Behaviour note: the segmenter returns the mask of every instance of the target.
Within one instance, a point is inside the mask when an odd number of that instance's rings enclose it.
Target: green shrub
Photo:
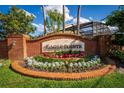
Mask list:
[[[113,57],[117,58],[118,59],[122,62],[124,62],[124,51],[120,50],[111,50],[110,52],[110,56]]]
[[[122,46],[124,45],[124,34],[115,34],[115,39],[111,42],[114,44]]]
[[[54,62],[52,61],[57,62],[61,62],[63,60],[58,59],[46,58],[45,58],[41,56],[35,56],[33,57],[36,61],[41,62]]]
[[[60,51],[56,52],[56,55],[60,55],[67,54],[80,54],[80,51],[75,51],[69,50],[67,51]]]
[[[94,55],[88,55],[84,57],[85,61],[89,61],[94,58]]]

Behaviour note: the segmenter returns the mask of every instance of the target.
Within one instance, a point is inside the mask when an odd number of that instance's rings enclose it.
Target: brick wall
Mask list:
[[[4,59],[8,58],[8,53],[7,40],[1,40],[0,43],[0,58],[6,58]]]
[[[9,58],[11,60],[22,60],[26,57],[31,56],[38,55],[42,54],[42,42],[51,40],[55,39],[68,38],[73,38],[71,39],[79,40],[85,43],[85,54],[97,54],[104,55],[106,54],[110,47],[109,40],[110,42],[110,36],[99,36],[92,39],[90,39],[82,38],[82,37],[70,34],[54,34],[52,35],[48,35],[40,38],[36,40],[30,40],[29,37],[28,37],[24,35],[13,35],[7,36],[9,37],[5,40],[4,41],[0,41],[0,57],[3,58]],[[13,43],[15,40],[16,42],[16,43],[14,46]]]
[[[45,37],[37,39],[38,40],[28,40],[27,43],[27,54],[28,56],[39,55],[42,53],[42,48],[41,50],[42,45],[41,47],[42,43],[42,42],[54,39],[67,38],[72,38],[76,40],[79,40],[85,43],[85,53],[88,54],[97,54],[98,53],[97,50],[97,41],[96,40],[83,38],[79,36],[68,34],[57,34],[55,35],[45,36]]]
[[[40,45],[41,41],[27,41],[27,56],[30,56],[37,55],[41,54],[41,46]]]

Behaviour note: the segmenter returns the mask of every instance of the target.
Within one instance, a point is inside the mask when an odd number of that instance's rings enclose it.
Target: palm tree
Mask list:
[[[48,10],[50,11],[47,11],[47,13],[49,17],[49,21],[51,28],[52,31],[55,31],[55,22],[56,18],[54,17],[56,17],[54,12],[52,10]]]
[[[48,13],[50,24],[52,28],[53,31],[55,31],[55,26],[57,23],[57,30],[59,33],[60,29],[60,26],[63,20],[63,18],[62,14],[61,14],[56,10],[53,11],[49,10]]]
[[[42,5],[43,16],[44,22],[44,36],[46,33],[46,18],[44,9],[44,5]]]
[[[59,33],[60,29],[60,26],[63,21],[63,15],[59,13],[55,14],[57,15],[57,21],[56,19],[57,25],[57,30]]]
[[[77,12],[77,34],[79,34],[80,28],[80,12],[81,6],[79,4]]]
[[[63,32],[65,32],[65,6],[63,4]]]

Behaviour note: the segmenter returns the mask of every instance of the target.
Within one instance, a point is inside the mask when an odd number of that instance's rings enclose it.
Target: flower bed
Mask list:
[[[84,72],[97,69],[104,67],[104,64],[101,63],[101,59],[97,56],[92,57],[90,56],[83,58],[82,58],[75,60],[70,60],[66,61],[65,59],[65,61],[60,59],[57,59],[45,58],[41,56],[37,56],[33,57],[29,57],[25,59],[25,67],[33,70],[40,71],[55,72],[66,72],[70,73],[74,72],[76,73],[80,72]]]
[[[112,72],[116,69],[116,66],[114,65],[108,65],[103,68],[91,71],[86,72],[74,73],[61,73],[57,72],[59,73],[51,72],[37,71],[32,70],[24,67],[19,64],[23,63],[24,62],[18,61],[14,61],[16,62],[12,62],[11,66],[13,70],[15,70],[17,72],[21,73],[21,74],[33,77],[38,77],[42,78],[55,79],[70,80],[71,80],[86,79],[96,77],[105,75]]]
[[[42,54],[46,57],[57,58],[70,58],[83,57],[85,53],[82,51],[74,51],[68,50],[70,51],[61,51],[57,52],[50,54],[52,53],[44,53]]]

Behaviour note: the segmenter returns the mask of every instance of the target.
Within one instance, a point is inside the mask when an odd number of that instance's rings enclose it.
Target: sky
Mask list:
[[[80,22],[83,23],[93,21],[102,21],[102,19],[104,19],[107,15],[111,14],[111,12],[118,9],[118,5],[82,5],[81,7]],[[17,7],[23,9],[26,13],[28,15],[32,15],[30,14],[34,15],[35,18],[34,19],[32,23],[37,29],[36,29],[35,33],[31,34],[34,36],[38,36],[37,35],[43,34],[43,16],[42,9],[40,5],[17,5]],[[65,20],[66,24],[76,24],[77,12],[77,7],[79,6],[75,5],[66,5],[65,8],[65,18],[66,16]],[[58,11],[58,12],[62,13],[62,6],[56,5],[48,5],[48,6],[46,4],[45,8],[45,11],[57,9]],[[9,12],[7,11],[12,7],[9,5],[0,5],[0,12],[5,14]]]

